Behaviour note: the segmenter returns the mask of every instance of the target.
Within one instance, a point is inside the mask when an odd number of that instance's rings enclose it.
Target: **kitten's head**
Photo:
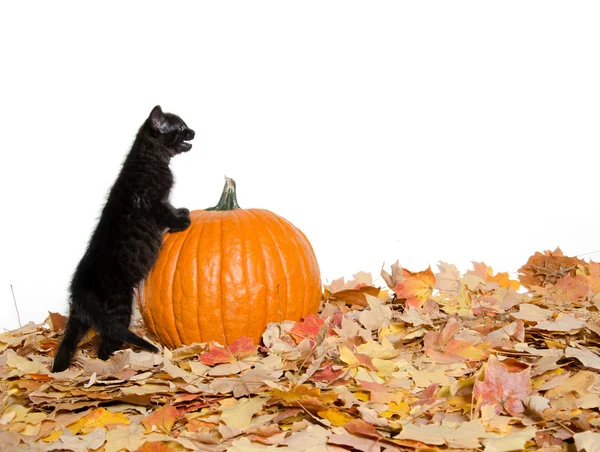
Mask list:
[[[160,106],[156,105],[150,114],[148,121],[152,136],[167,148],[173,152],[172,155],[189,151],[193,145],[188,142],[194,138],[195,132],[187,126],[185,122],[177,115],[163,112]]]

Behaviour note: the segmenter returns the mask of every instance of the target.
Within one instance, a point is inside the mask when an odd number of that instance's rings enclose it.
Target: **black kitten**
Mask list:
[[[160,106],[156,106],[140,129],[119,175],[110,192],[96,228],[90,240],[86,251],[74,273],[70,288],[70,312],[64,337],[56,354],[52,371],[59,372],[68,368],[79,342],[90,328],[94,328],[100,335],[98,357],[105,360],[126,342],[153,352],[159,351],[156,347],[129,330],[132,308],[134,289],[147,275],[154,263],[162,243],[163,232],[166,227],[173,232],[185,230],[190,224],[189,210],[182,208],[177,209],[171,205],[168,199],[174,181],[169,166],[170,159],[177,154],[189,151],[192,146],[188,141],[194,138],[195,133],[176,115],[162,112]]]

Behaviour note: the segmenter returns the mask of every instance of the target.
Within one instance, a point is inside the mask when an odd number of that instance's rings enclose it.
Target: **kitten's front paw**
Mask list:
[[[176,211],[176,216],[180,218],[185,217],[189,217],[190,213],[190,211],[186,208],[178,208]]]
[[[172,232],[180,232],[185,230],[190,226],[191,222],[189,215],[188,216],[180,217],[174,223],[170,228],[171,233]]]

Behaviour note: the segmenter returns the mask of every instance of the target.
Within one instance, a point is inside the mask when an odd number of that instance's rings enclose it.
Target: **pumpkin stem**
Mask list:
[[[204,210],[211,211],[220,211],[233,210],[239,208],[237,200],[236,191],[236,185],[234,180],[228,177],[225,177],[225,185],[220,199],[217,205],[213,207]]]

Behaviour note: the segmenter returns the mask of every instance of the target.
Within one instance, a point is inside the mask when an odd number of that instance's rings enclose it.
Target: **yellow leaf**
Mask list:
[[[400,334],[405,332],[406,331],[406,327],[404,323],[393,323],[386,327],[381,329],[380,331],[379,338],[381,339],[387,335],[390,334],[394,335],[395,334]]]
[[[321,394],[320,389],[315,387],[310,387],[307,385],[298,385],[293,388],[289,391],[281,391],[277,389],[273,391],[273,395],[281,399],[286,402],[294,402],[300,399],[305,396],[311,396],[315,397],[320,398]],[[237,400],[233,399],[235,403],[237,403]]]
[[[7,408],[4,412],[2,418],[2,422],[0,422],[0,425],[19,422],[24,422],[27,415],[30,410],[29,408],[26,408],[20,405],[12,405]]]
[[[329,420],[334,426],[338,427],[343,426],[355,418],[346,413],[336,408],[331,408],[324,411],[320,411],[317,413],[321,418]]]
[[[472,400],[471,396],[454,396],[449,398],[447,403],[451,407],[456,410],[461,410],[463,414],[470,412],[472,408]]]
[[[396,415],[404,418],[409,415],[410,411],[410,405],[406,402],[402,402],[398,403],[392,402],[388,405],[389,409],[380,414],[380,416],[388,419]]]
[[[485,358],[489,355],[489,350],[490,344],[483,342],[474,346],[470,345],[460,350],[456,351],[456,355],[463,357],[471,361],[479,361]]]
[[[228,427],[232,427],[238,429],[243,429],[249,427],[253,416],[262,410],[263,407],[267,400],[267,398],[261,397],[255,397],[251,399],[246,398],[240,399],[236,405],[221,407],[221,411],[222,413],[220,418]]]
[[[380,359],[375,357],[372,361],[373,365],[377,368],[377,374],[382,377],[389,377],[394,372],[398,370],[398,368],[396,364],[389,360]]]
[[[354,374],[354,379],[371,382],[375,382],[380,384],[384,384],[385,380],[379,376],[376,372],[366,369],[362,367],[358,367],[355,376]]]
[[[460,291],[456,297],[445,300],[439,300],[439,302],[443,307],[443,311],[449,314],[455,313],[461,315],[472,315],[472,301],[467,286],[463,284]]]
[[[41,423],[39,424],[26,424],[24,429],[20,431],[21,434],[25,436],[38,436],[39,433],[41,429]]]
[[[549,349],[555,348],[560,349],[565,349],[566,347],[567,346],[563,343],[556,341],[555,341],[548,339],[544,340],[544,341]]]
[[[339,346],[340,360],[341,360],[345,363],[350,366],[356,366],[360,365],[358,360],[354,354],[350,349],[350,348],[343,344]]]
[[[358,391],[353,393],[353,395],[359,400],[364,402],[368,402],[370,399],[370,397],[368,393],[360,391]]]
[[[20,375],[27,374],[48,374],[48,367],[38,360],[30,360],[26,358],[22,357],[18,355],[11,349],[6,351],[6,366],[10,368],[14,368],[18,370]]]
[[[49,435],[44,438],[43,439],[44,442],[50,443],[55,441],[59,439],[57,438],[60,438],[63,432],[63,430],[62,429],[53,432]]]
[[[108,425],[117,424],[129,424],[129,420],[123,413],[112,413],[103,408],[98,408],[67,427],[73,434],[84,434],[89,433],[100,427],[104,427]]]
[[[141,446],[144,439],[144,428],[138,424],[134,424],[129,426],[118,426],[108,431],[106,437],[105,452],[119,452],[123,450],[130,451],[136,451]]]
[[[364,354],[372,358],[377,358],[385,360],[394,358],[399,355],[400,351],[395,348],[388,339],[384,336],[381,343],[371,340],[363,344],[359,345],[356,349],[358,353]]]

